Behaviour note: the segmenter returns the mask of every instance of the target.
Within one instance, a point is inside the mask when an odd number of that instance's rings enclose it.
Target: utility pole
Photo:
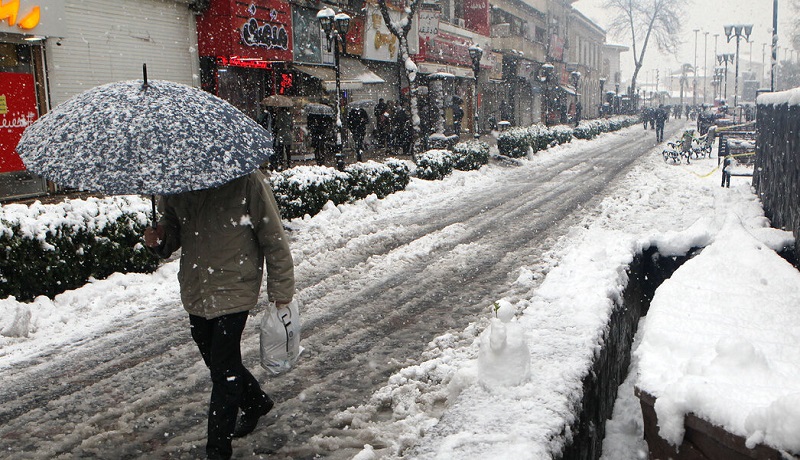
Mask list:
[[[770,89],[773,93],[775,90],[775,68],[777,60],[777,53],[778,31],[778,0],[773,0],[773,15],[772,42],[771,65],[770,75],[771,81]]]
[[[705,31],[704,34],[704,58],[703,65],[704,63],[703,70],[703,104],[707,103],[706,102],[707,82],[707,40],[709,32]]]
[[[696,106],[697,98],[697,43],[698,33],[701,29],[694,29],[695,36],[694,59],[694,63],[693,94],[693,101],[692,103],[693,107]]]

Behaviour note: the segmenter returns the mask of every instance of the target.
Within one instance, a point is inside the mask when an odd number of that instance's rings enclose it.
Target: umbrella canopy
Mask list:
[[[112,194],[170,194],[216,187],[255,170],[268,158],[272,151],[271,135],[250,118],[225,101],[204,91],[176,83],[156,80],[147,83],[137,80],[102,85],[74,97],[59,105],[26,129],[17,147],[18,152],[29,170],[63,186]]]
[[[372,100],[360,100],[356,101],[350,102],[346,106],[348,109],[363,108],[367,110],[371,108],[376,105],[376,102]]]
[[[268,107],[292,107],[293,103],[292,99],[286,96],[280,95],[270,95],[262,100],[261,104]]]
[[[304,110],[307,114],[314,115],[325,115],[332,116],[336,113],[334,109],[330,106],[318,103],[310,103],[305,106]]]

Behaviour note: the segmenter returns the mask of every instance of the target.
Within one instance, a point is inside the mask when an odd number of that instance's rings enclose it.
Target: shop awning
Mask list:
[[[340,85],[342,90],[352,90],[362,88],[364,84],[373,84],[386,82],[382,78],[370,70],[362,63],[358,60],[351,58],[341,58],[340,63]],[[320,66],[299,64],[294,66],[294,68],[322,81],[326,91],[335,91],[335,68],[332,66]]]
[[[563,91],[571,95],[577,95],[575,88],[569,85],[564,85],[560,87]]]

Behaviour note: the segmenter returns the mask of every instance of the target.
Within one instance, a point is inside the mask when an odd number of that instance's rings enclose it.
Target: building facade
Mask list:
[[[142,78],[142,65],[147,63],[150,78],[175,81],[195,86],[199,84],[194,17],[186,0],[21,0],[17,2],[4,2],[0,20],[0,199],[39,195],[47,192],[49,185],[39,177],[27,172],[15,149],[24,128],[55,106],[71,97],[95,86],[115,81]]]

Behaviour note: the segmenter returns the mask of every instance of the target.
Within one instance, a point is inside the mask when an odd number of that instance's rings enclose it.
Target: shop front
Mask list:
[[[48,84],[45,69],[45,43],[49,38],[63,36],[63,29],[60,20],[63,14],[63,1],[15,1],[0,8],[0,200],[40,195],[47,192],[47,184],[43,179],[27,171],[15,148],[25,129],[47,111],[48,101]]]
[[[261,101],[269,95],[278,94],[280,86],[286,89],[294,84],[288,67],[292,60],[292,12],[289,3],[278,0],[252,0],[248,2],[233,0],[211,0],[209,7],[197,17],[197,36],[201,73],[201,84],[203,89],[217,95],[226,100],[254,119],[262,117]]]
[[[419,73],[418,84],[427,88],[419,98],[418,104],[423,109],[421,113],[423,137],[427,137],[443,127],[444,135],[460,135],[474,130],[473,123],[475,106],[481,112],[481,90],[475,88],[475,77],[469,52],[469,46],[477,45],[486,50],[490,49],[490,37],[441,22],[441,13],[437,8],[420,10],[419,41],[419,51],[415,58]],[[498,65],[494,60],[500,55],[496,53],[486,52],[480,63],[481,70],[485,75],[479,80],[485,90],[489,75]],[[479,127],[484,126],[486,117],[484,109],[484,115],[479,123]]]

